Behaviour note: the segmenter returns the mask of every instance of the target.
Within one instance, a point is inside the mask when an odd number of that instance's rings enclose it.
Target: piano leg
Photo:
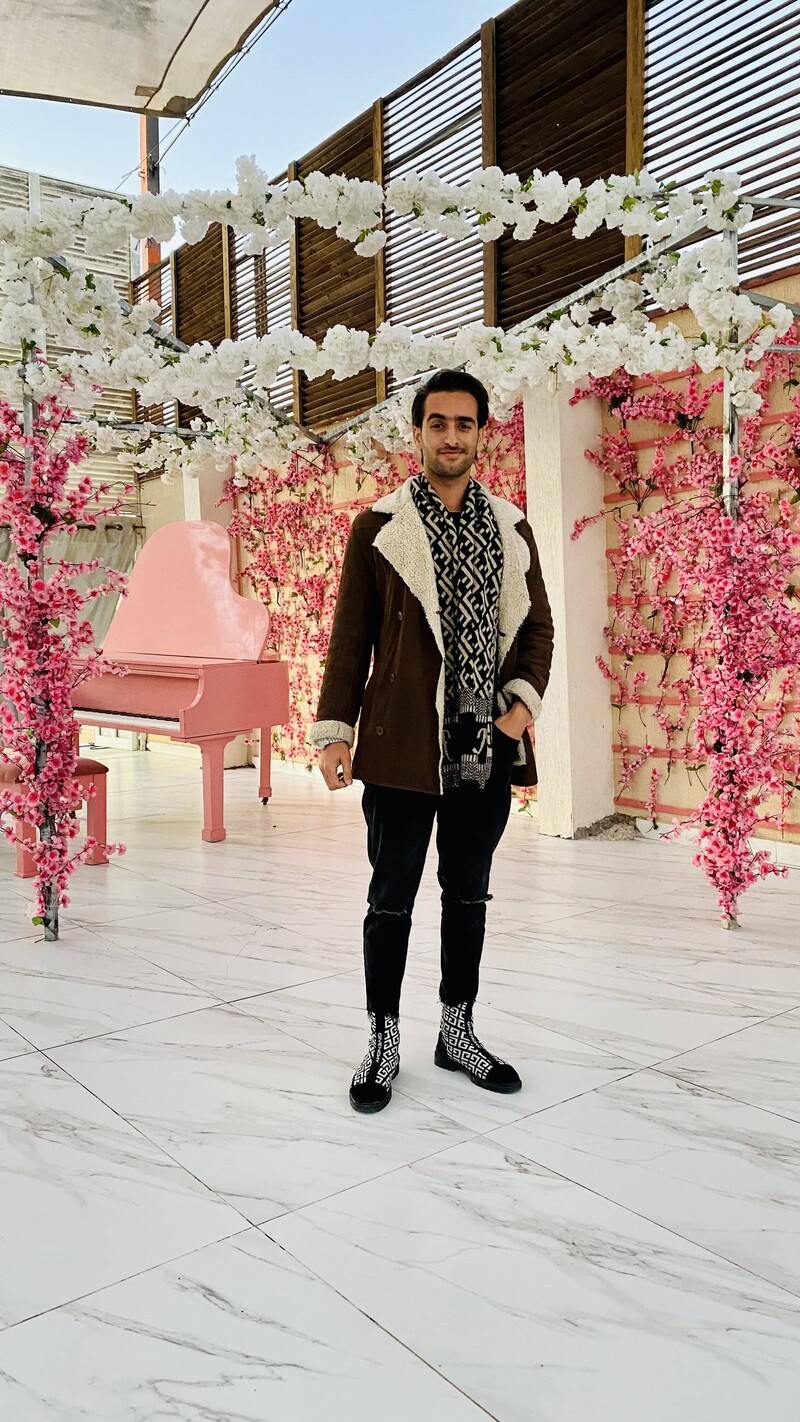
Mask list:
[[[28,878],[35,876],[36,872],[36,864],[32,854],[26,845],[31,842],[36,842],[37,836],[36,827],[17,818],[14,825],[15,831],[16,861],[15,877]]]
[[[259,758],[259,795],[263,804],[267,803],[272,794],[272,789],[270,781],[271,773],[271,737],[272,727],[261,726],[260,731]]]
[[[107,814],[106,775],[90,776],[81,787],[86,798],[87,812],[87,835],[95,838],[99,842],[89,853],[86,860],[87,865],[101,865],[109,863],[105,850],[107,840]],[[94,794],[91,793],[90,787],[94,787]]]
[[[206,738],[199,742],[202,760],[203,796],[203,821],[202,840],[208,842],[218,842],[226,839],[226,831],[224,825],[224,798],[223,779],[225,746],[235,737],[229,735]]]

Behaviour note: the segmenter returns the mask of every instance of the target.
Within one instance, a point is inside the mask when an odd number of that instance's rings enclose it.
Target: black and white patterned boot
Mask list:
[[[435,1064],[445,1070],[465,1072],[475,1084],[491,1092],[510,1094],[521,1089],[522,1082],[515,1069],[489,1052],[476,1036],[473,1023],[473,1004],[468,1002],[453,1006],[442,1004],[441,1028],[435,1051]]]
[[[370,1037],[367,1053],[352,1079],[349,1095],[350,1103],[355,1110],[364,1113],[372,1113],[382,1110],[391,1100],[392,1092],[391,1083],[399,1071],[399,1021],[397,1016],[390,1014],[379,1014],[369,1011]]]

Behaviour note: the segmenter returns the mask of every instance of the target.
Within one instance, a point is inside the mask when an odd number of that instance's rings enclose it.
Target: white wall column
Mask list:
[[[201,505],[201,495],[200,480],[184,471],[182,475],[182,482],[184,517],[185,521],[200,521],[203,517]]]
[[[584,457],[584,450],[595,446],[602,431],[600,402],[591,398],[570,407],[570,387],[551,393],[544,385],[527,396],[524,401],[528,515],[536,540],[555,625],[555,644],[551,677],[535,729],[540,833],[568,838],[613,812],[612,718],[608,683],[595,663],[596,656],[607,652],[603,631],[608,618],[607,597],[606,533],[603,521],[587,529],[576,542],[570,539],[576,519],[598,509],[603,493],[601,478]]]
[[[209,460],[207,467],[203,468],[199,476],[183,473],[183,490],[184,518],[189,521],[200,520],[212,521],[227,527],[230,521],[231,510],[229,505],[217,506],[223,495],[227,472],[223,470],[217,470]]]

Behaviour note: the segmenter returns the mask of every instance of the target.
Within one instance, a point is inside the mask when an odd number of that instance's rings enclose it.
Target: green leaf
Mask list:
[[[87,272],[85,276],[85,282],[87,289],[95,291],[96,287],[94,275],[92,272]]]
[[[33,925],[38,926],[43,925],[44,921],[43,916],[33,916],[32,921]]]

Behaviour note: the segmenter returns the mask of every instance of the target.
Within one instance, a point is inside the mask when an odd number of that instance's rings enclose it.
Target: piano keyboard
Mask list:
[[[180,725],[179,718],[160,718],[151,716],[114,712],[107,713],[77,709],[74,713],[74,719],[79,723],[98,727],[109,726],[115,729],[149,730],[158,733],[162,731],[169,735]]]

